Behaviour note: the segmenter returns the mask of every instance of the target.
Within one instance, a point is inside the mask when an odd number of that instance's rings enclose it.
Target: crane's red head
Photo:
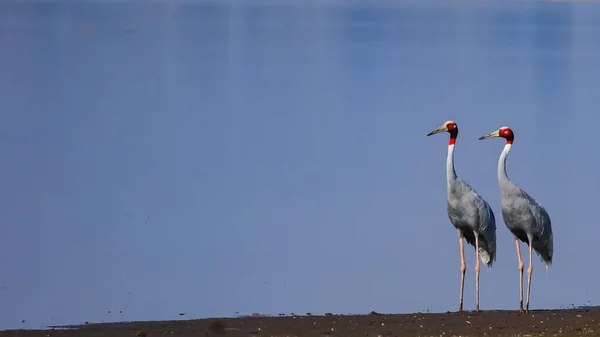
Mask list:
[[[481,140],[490,138],[499,137],[506,139],[506,143],[508,144],[512,144],[514,139],[514,134],[512,130],[508,127],[504,126],[499,129],[493,132],[483,136],[478,139]]]
[[[458,128],[457,124],[453,121],[449,120],[450,121],[447,121],[440,127],[427,134],[427,136],[431,136],[431,135],[443,132],[447,132],[450,133],[450,138],[449,145],[454,145],[458,134]]]

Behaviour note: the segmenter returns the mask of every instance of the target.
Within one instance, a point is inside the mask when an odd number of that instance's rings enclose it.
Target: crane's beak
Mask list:
[[[500,130],[497,130],[493,132],[485,135],[479,138],[479,140],[482,140],[490,138],[499,137],[500,135]]]
[[[448,130],[447,126],[445,125],[442,126],[430,132],[427,136],[431,136],[431,135],[443,132],[447,132]]]

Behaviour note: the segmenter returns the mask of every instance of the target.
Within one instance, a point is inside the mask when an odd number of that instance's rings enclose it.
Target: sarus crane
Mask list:
[[[506,172],[506,158],[512,147],[514,139],[514,132],[508,127],[504,126],[497,130],[479,138],[479,140],[497,137],[505,138],[506,143],[498,161],[498,181],[501,193],[502,214],[505,224],[515,237],[520,277],[520,312],[529,312],[532,270],[532,248],[541,258],[547,268],[551,265],[553,256],[553,236],[550,217],[544,207],[530,195],[510,181]],[[528,286],[526,304],[526,310],[523,310],[523,274],[524,266],[521,254],[519,241],[526,243],[529,249]]]
[[[480,260],[490,268],[496,257],[496,227],[494,214],[488,203],[469,185],[457,177],[454,166],[454,152],[455,144],[458,134],[458,125],[453,121],[446,121],[442,126],[430,132],[427,136],[447,131],[450,135],[446,167],[447,181],[447,210],[449,219],[456,229],[458,235],[461,259],[461,277],[459,313],[463,308],[463,295],[466,266],[464,251],[463,238],[471,245],[475,247],[476,255],[480,256],[476,260],[475,268],[476,280],[476,311],[479,311],[479,282]]]

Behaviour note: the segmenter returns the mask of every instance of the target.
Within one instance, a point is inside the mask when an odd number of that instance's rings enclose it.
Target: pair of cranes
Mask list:
[[[506,158],[511,149],[514,139],[514,132],[509,128],[505,126],[478,139],[481,140],[496,137],[504,138],[506,143],[498,161],[498,181],[501,193],[502,214],[504,222],[515,238],[520,278],[520,312],[529,312],[532,269],[532,249],[538,254],[547,267],[552,263],[553,253],[553,237],[550,217],[544,207],[528,194],[509,180],[506,171]],[[457,230],[461,257],[461,278],[459,311],[462,311],[463,301],[464,278],[466,269],[464,251],[463,238],[474,247],[477,255],[475,268],[476,278],[476,311],[479,311],[479,283],[480,261],[491,268],[496,256],[496,227],[494,214],[488,203],[468,184],[457,177],[454,167],[454,148],[458,133],[458,125],[453,121],[447,121],[440,127],[430,132],[427,136],[447,131],[450,135],[446,168],[447,178],[447,210],[450,221]],[[524,268],[520,248],[520,240],[529,246],[529,259],[526,310],[523,309],[523,272]]]

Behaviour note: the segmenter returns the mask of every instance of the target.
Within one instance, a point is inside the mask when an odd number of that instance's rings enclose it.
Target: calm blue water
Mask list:
[[[518,275],[514,241],[502,221],[495,165],[503,144],[501,140],[476,141],[478,137],[507,124],[517,135],[508,162],[509,177],[545,205],[553,220],[556,258],[548,273],[535,255],[531,308],[553,308],[570,305],[598,304],[597,239],[600,235],[597,217],[600,163],[597,156],[600,67],[600,5],[591,3],[492,1],[362,1],[213,1],[97,2],[93,1],[0,1],[0,328],[25,328],[85,322],[210,317],[253,313],[335,313],[440,311],[457,310],[460,258],[455,231],[446,217],[445,167],[447,135],[424,136],[450,118],[461,127],[456,153],[457,174],[476,188],[495,209],[498,231],[498,258],[493,268],[481,274],[481,309],[516,309],[518,305]],[[474,309],[474,251],[468,249],[465,309]]]

